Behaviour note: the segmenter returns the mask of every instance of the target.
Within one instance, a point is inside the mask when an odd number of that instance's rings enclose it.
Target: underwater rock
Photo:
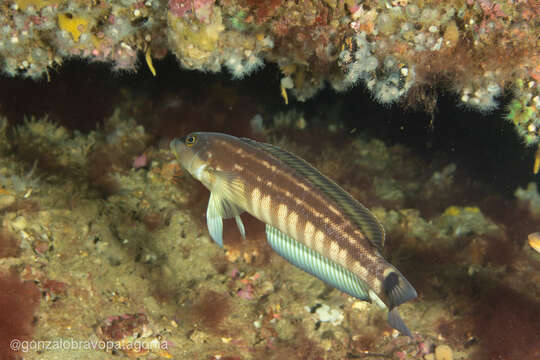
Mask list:
[[[461,207],[453,206],[446,209],[443,214],[434,220],[433,223],[438,229],[439,236],[444,237],[459,237],[473,235],[495,234],[500,231],[497,225],[483,215],[479,208],[475,207]]]

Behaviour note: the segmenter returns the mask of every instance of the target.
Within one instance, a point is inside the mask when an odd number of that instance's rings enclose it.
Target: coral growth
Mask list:
[[[56,2],[19,0],[0,6],[0,55],[2,71],[11,76],[41,78],[71,57],[111,63],[114,70],[136,70],[138,53],[143,53],[147,68],[155,75],[152,58],[161,58],[169,51],[176,55],[181,66],[189,69],[216,72],[226,68],[235,79],[241,79],[260,69],[266,61],[277,64],[283,76],[281,91],[286,101],[289,92],[302,101],[312,98],[327,82],[340,92],[360,83],[367,87],[377,101],[387,104],[402,100],[408,94],[431,93],[432,101],[436,102],[436,94],[430,90],[442,83],[457,95],[463,105],[485,112],[496,108],[504,90],[514,93],[507,114],[527,144],[536,144],[539,139],[538,82],[540,78],[538,50],[538,28],[532,20],[539,16],[536,4],[530,1],[513,2],[498,0],[436,2],[415,0],[386,2],[376,1],[283,1],[229,0],[217,2],[213,0],[123,1],[86,2],[81,0]],[[406,101],[416,103],[425,101],[421,97],[411,96]]]

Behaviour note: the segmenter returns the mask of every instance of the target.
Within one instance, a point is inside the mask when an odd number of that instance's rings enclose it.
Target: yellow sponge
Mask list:
[[[15,0],[15,2],[19,8],[25,11],[26,11],[28,7],[32,6],[36,10],[40,10],[44,7],[46,6],[53,5],[54,4],[52,0]]]
[[[78,42],[80,37],[82,33],[86,32],[88,28],[88,20],[82,17],[76,17],[69,13],[58,14],[58,23],[60,28],[70,33],[73,38],[75,42]]]

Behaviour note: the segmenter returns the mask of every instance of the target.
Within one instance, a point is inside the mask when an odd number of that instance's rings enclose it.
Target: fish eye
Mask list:
[[[185,144],[188,146],[193,146],[197,141],[197,136],[193,135],[190,135],[186,137]]]

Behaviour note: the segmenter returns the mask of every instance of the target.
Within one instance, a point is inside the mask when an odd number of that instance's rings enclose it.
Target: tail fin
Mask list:
[[[403,334],[412,338],[412,334],[411,333],[399,315],[396,307],[408,301],[417,297],[417,292],[407,280],[396,270],[392,270],[384,279],[383,284],[383,288],[388,298],[389,306],[388,323],[394,328]]]
[[[413,337],[410,331],[405,324],[401,318],[397,310],[397,308],[394,308],[388,312],[388,322],[390,326],[397,330],[404,335],[413,338]]]
[[[383,288],[388,298],[389,302],[389,308],[392,309],[400,305],[401,304],[417,297],[417,292],[412,286],[405,278],[405,277],[396,271],[391,271],[384,279],[383,284]]]

